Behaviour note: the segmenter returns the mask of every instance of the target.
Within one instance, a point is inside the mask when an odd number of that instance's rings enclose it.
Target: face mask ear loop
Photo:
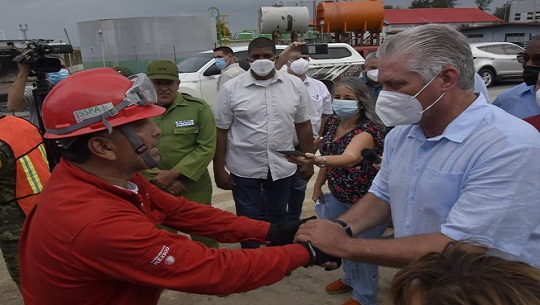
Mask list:
[[[435,105],[438,101],[442,99],[442,98],[445,94],[447,92],[443,92],[440,97],[436,99],[432,104],[427,107],[422,111],[419,113],[421,114],[425,113],[427,111]]]
[[[438,75],[440,72],[438,73],[428,82],[418,91],[419,92],[412,97],[416,98],[427,86],[429,86]]]

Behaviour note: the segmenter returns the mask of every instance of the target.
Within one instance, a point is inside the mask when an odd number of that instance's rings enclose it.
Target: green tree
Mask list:
[[[485,11],[487,10],[489,6],[493,1],[494,0],[475,0],[474,2],[480,10]]]
[[[457,0],[413,0],[410,5],[409,8],[454,8],[457,3]]]
[[[410,5],[409,8],[428,8],[432,7],[433,3],[432,0],[413,0]]]
[[[457,0],[433,0],[432,5],[431,7],[436,8],[454,8],[456,4]]]
[[[400,9],[402,8],[398,5],[394,7],[394,5],[384,5],[384,9]]]
[[[507,22],[509,21],[510,8],[510,4],[509,3],[505,3],[502,7],[497,7],[493,15]]]

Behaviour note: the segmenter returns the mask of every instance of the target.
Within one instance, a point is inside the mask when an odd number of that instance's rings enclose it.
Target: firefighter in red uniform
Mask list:
[[[37,195],[42,191],[44,184],[48,181],[50,174],[43,140],[38,128],[25,119],[12,116],[0,115],[0,247],[8,270],[15,283],[19,286],[19,267],[18,250],[19,240],[24,221],[27,215],[37,202]]]
[[[194,293],[220,295],[250,290],[277,282],[296,267],[325,263],[333,259],[308,244],[290,244],[300,222],[273,224],[236,216],[230,213],[165,193],[145,180],[138,172],[156,166],[160,158],[157,147],[160,131],[148,118],[162,114],[165,109],[155,105],[156,95],[151,81],[142,73],[128,79],[108,67],[79,72],[59,83],[48,95],[43,105],[43,118],[46,131],[45,137],[59,141],[63,158],[57,166],[42,194],[40,203],[27,218],[20,241],[22,294],[26,305],[43,304],[59,305],[110,304],[157,304],[160,294],[164,288]],[[184,236],[158,229],[155,224],[162,224],[186,233],[210,237],[222,242],[256,241],[265,244],[282,246],[245,250],[211,249]]]

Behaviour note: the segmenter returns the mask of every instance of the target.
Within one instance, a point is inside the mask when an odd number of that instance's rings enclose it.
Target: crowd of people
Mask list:
[[[60,72],[46,76],[52,88],[40,106],[25,85],[31,68],[21,62],[17,79],[8,93],[8,107],[13,110],[30,109],[30,122],[10,116],[0,117],[0,190],[0,247],[12,278],[20,288],[25,304],[157,304],[163,289],[218,295],[251,290],[280,281],[296,268],[317,265],[333,270],[343,265],[344,276],[325,286],[327,294],[353,293],[344,305],[377,305],[378,265],[403,268],[392,281],[391,298],[394,304],[540,304],[540,204],[540,164],[533,159],[540,154],[540,35],[532,38],[520,59],[524,68],[524,82],[497,97],[492,105],[476,73],[467,38],[450,26],[431,24],[408,29],[385,41],[376,53],[369,54],[362,77],[343,77],[330,88],[308,75],[310,57],[300,52],[303,43],[294,42],[278,55],[273,41],[264,37],[251,40],[248,50],[249,71],[241,69],[230,47],[215,48],[216,67],[221,70],[215,104],[178,92],[180,81],[176,64],[166,60],[152,61],[146,72],[133,74],[123,67],[90,69],[72,74]],[[212,207],[212,181],[208,167],[213,162],[214,181],[219,188],[232,191],[236,214]],[[308,180],[316,180],[311,200],[325,207],[318,219],[301,219]],[[60,149],[62,158],[50,174],[42,135]],[[367,149],[383,160],[380,166],[363,157]],[[389,222],[393,224],[395,238],[381,238]],[[240,243],[241,249],[219,249],[218,243]],[[330,193],[322,193],[326,183]],[[314,166],[320,167],[314,179]]]

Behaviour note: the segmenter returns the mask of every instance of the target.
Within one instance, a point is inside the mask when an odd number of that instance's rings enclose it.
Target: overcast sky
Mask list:
[[[221,14],[228,14],[229,27],[232,34],[240,32],[244,29],[258,29],[257,18],[258,9],[262,6],[270,6],[278,1],[271,0],[83,0],[0,0],[0,39],[20,39],[19,24],[28,24],[27,39],[41,38],[67,41],[64,29],[66,29],[73,45],[79,46],[77,22],[101,19],[135,17],[197,15],[212,16],[207,8],[214,7],[218,8]],[[383,3],[404,8],[409,6],[412,0],[388,0]],[[459,7],[476,7],[473,0],[457,0]],[[313,1],[285,1],[289,5],[303,5],[313,7]],[[494,0],[490,7],[490,12],[494,12],[496,7],[501,7],[505,0]]]

